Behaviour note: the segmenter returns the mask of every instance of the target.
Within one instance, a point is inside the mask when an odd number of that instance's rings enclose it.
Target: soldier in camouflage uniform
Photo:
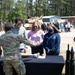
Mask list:
[[[22,60],[22,58],[20,54],[19,47],[20,43],[24,43],[28,45],[33,46],[39,45],[39,43],[22,38],[20,35],[13,34],[12,30],[13,32],[13,27],[11,23],[7,23],[5,26],[5,35],[4,33],[1,37],[0,35],[0,46],[2,46],[4,51],[3,64],[4,62],[3,69],[5,73],[5,75],[12,75],[13,73],[13,66],[16,71],[18,75],[25,75],[26,73],[26,69],[24,64]]]

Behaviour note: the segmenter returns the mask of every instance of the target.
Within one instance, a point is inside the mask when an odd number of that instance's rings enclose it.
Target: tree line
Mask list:
[[[65,16],[74,16],[75,14],[75,8],[74,10],[75,6],[75,0],[17,0],[17,2],[14,1],[16,0],[0,0],[0,19],[4,20],[2,21],[7,21],[11,22],[13,20],[17,17],[24,18],[22,19],[28,18],[32,16],[48,16],[52,15]]]

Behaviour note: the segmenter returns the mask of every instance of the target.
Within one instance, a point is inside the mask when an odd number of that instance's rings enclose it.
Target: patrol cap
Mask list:
[[[15,29],[14,28],[14,27],[12,23],[5,23],[4,29],[5,31],[6,32],[12,29],[11,28]]]
[[[5,28],[14,28],[13,23],[5,23]]]

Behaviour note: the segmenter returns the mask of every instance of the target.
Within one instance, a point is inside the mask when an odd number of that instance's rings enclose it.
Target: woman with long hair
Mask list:
[[[35,47],[31,46],[32,54],[36,53],[40,53],[41,56],[43,53],[43,48],[42,44],[44,37],[44,31],[41,30],[41,26],[39,22],[38,21],[34,21],[36,22],[33,22],[31,31],[28,33],[28,38],[29,38],[34,41],[37,42],[41,43],[41,45]]]
[[[60,51],[60,43],[61,39],[59,33],[60,32],[58,28],[54,25],[50,23],[48,25],[48,32],[45,34],[43,42],[43,46],[46,52],[46,55],[59,55]]]

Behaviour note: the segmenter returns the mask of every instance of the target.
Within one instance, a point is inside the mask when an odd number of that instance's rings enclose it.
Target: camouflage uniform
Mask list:
[[[38,44],[34,42],[29,40],[26,40],[20,36],[13,34],[12,31],[7,31],[6,33],[1,36],[0,37],[0,46],[2,46],[4,51],[4,58],[3,56],[4,62],[3,69],[5,73],[5,75],[12,75],[13,71],[12,67],[14,67],[14,68],[16,71],[18,75],[25,75],[26,73],[26,69],[21,57],[19,50],[19,47],[20,43],[24,43],[31,46],[34,45],[35,46]]]

